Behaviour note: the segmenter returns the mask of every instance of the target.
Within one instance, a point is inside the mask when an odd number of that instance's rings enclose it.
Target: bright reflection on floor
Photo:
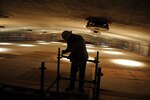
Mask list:
[[[18,44],[18,46],[27,47],[32,47],[36,45],[28,44]]]
[[[61,45],[65,45],[66,47],[67,43],[61,43]]]
[[[68,44],[61,44],[66,46]]]
[[[89,48],[95,48],[94,45],[87,44],[86,47]]]
[[[110,50],[114,48],[112,48],[103,48],[101,49]]]
[[[41,45],[45,44],[43,45],[47,44],[51,44],[45,41],[35,41],[39,43],[36,44],[43,44]]]
[[[103,53],[111,54],[118,55],[124,54],[125,53],[114,51],[103,51]]]
[[[91,49],[87,49],[87,52],[98,52],[95,50]]]
[[[105,45],[101,45],[101,47],[106,48],[110,46]]]
[[[121,65],[123,65],[131,67],[143,67],[145,65],[142,63],[137,61],[124,59],[114,59],[110,61],[113,61],[111,62]]]
[[[49,43],[60,44],[60,42],[59,42],[51,42]]]
[[[9,43],[3,42],[4,43],[0,43],[0,45],[13,45],[13,43]]]
[[[37,41],[35,42],[42,43],[47,41]]]
[[[51,44],[46,42],[42,42],[37,44],[45,44],[43,45],[47,44]]]
[[[50,44],[59,45],[67,45],[67,43],[57,42],[49,42]]]
[[[65,58],[61,58],[61,60],[66,62],[70,62],[70,59]]]
[[[0,53],[7,52],[11,50],[7,48],[0,48]]]
[[[95,60],[95,58],[94,57],[90,57],[87,59],[91,60]]]
[[[89,57],[88,60],[95,60],[95,58],[93,57]],[[88,61],[87,61],[87,63],[93,63]]]

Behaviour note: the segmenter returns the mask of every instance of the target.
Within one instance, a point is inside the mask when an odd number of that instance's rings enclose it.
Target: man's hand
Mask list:
[[[62,54],[65,54],[67,52],[64,50],[62,50]]]

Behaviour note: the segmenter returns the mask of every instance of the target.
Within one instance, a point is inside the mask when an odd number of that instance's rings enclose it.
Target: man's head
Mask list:
[[[65,30],[67,31],[63,31],[61,35],[62,35],[62,38],[66,41],[69,39],[72,33],[72,31],[69,31]]]

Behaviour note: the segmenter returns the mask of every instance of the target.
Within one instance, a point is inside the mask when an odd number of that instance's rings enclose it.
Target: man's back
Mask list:
[[[70,55],[71,60],[72,59],[79,60],[87,60],[88,58],[88,54],[86,49],[85,42],[82,36],[74,34],[73,33],[67,43],[70,49],[71,54]]]

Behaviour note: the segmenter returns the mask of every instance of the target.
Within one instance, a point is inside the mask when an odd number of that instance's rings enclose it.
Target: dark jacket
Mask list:
[[[88,54],[86,49],[85,42],[82,36],[74,34],[71,34],[71,35],[67,42],[67,47],[65,51],[66,53],[69,52],[70,52],[70,53],[69,57],[71,61],[73,60],[80,61],[78,62],[83,61],[84,61],[88,59]]]

